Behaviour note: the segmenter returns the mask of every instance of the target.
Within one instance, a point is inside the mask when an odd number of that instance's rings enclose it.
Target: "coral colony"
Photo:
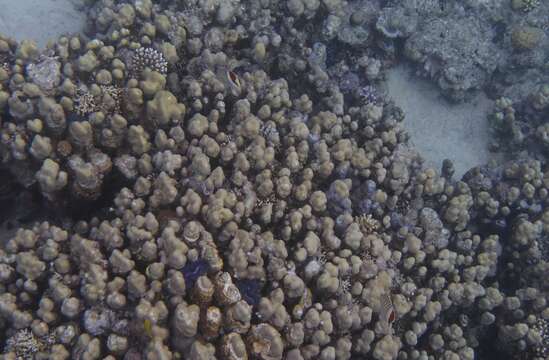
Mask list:
[[[545,33],[534,24],[511,27],[501,43],[487,22],[497,16],[458,16],[461,2],[348,1],[330,0],[246,1],[127,1],[89,0],[87,34],[61,37],[42,54],[33,42],[0,37],[0,154],[2,161],[2,199],[17,204],[15,190],[32,193],[36,206],[50,210],[36,222],[26,222],[0,246],[0,348],[2,359],[52,359],[331,360],[374,359],[379,360],[482,359],[495,353],[502,359],[546,359],[549,354],[549,250],[549,173],[542,154],[547,155],[549,90],[543,86],[530,89],[531,95],[518,98],[502,91],[491,118],[496,143],[527,154],[495,167],[476,167],[460,179],[452,179],[451,162],[445,162],[443,173],[424,167],[401,124],[405,114],[378,89],[385,70],[403,53],[456,102],[488,84],[507,51],[521,64],[545,41]],[[522,0],[492,8],[472,4],[470,12],[504,11],[514,18],[534,16],[546,6],[540,2]]]

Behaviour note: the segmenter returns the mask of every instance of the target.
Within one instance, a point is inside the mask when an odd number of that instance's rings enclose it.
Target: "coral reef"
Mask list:
[[[538,159],[545,162],[549,148],[549,125],[546,119],[546,111],[549,105],[549,86],[545,84],[537,85],[522,101],[514,101],[507,97],[501,97],[496,101],[494,109],[489,117],[490,124],[494,134],[493,148],[497,150],[503,150],[519,157],[521,153],[525,153],[529,157]]]
[[[468,100],[472,92],[490,88],[502,91],[511,84],[531,81],[536,76],[535,82],[548,81],[545,71],[545,59],[549,53],[549,43],[546,38],[548,29],[546,20],[549,15],[549,7],[546,3],[536,0],[488,1],[392,1],[388,0],[375,21],[375,28],[380,36],[376,41],[378,46],[389,54],[403,55],[408,59],[417,64],[418,73],[422,74],[436,83],[448,99],[455,101]],[[520,88],[517,95],[524,91]]]
[[[407,39],[405,46],[405,52],[406,56],[416,62],[423,64],[423,70],[428,76],[436,81],[437,85],[453,99],[461,99],[468,91],[481,89],[488,81],[492,73],[501,65],[503,54],[492,41],[496,34],[493,28],[475,18],[466,17],[458,19],[437,19],[430,22],[421,31],[416,32]]]
[[[499,166],[473,168],[460,180],[452,179],[451,164],[445,163],[442,174],[423,165],[401,125],[404,113],[375,86],[396,53],[379,58],[369,47],[395,44],[399,38],[411,36],[408,49],[414,48],[414,21],[401,27],[396,20],[443,12],[438,1],[420,1],[423,11],[383,9],[375,0],[348,4],[338,1],[292,0],[281,2],[198,1],[170,2],[97,0],[88,8],[89,40],[82,36],[62,37],[41,55],[32,43],[0,38],[0,57],[9,65],[0,69],[0,155],[13,180],[36,193],[47,206],[73,208],[90,203],[96,212],[83,218],[70,213],[18,229],[0,249],[0,342],[5,360],[28,356],[57,359],[281,359],[472,359],[494,352],[505,358],[541,358],[547,355],[549,240],[549,171],[542,159],[528,158]],[[493,70],[493,56],[477,55],[489,65],[479,67],[476,79],[440,84],[456,95],[480,86]],[[503,122],[514,113],[511,102],[500,101]],[[481,31],[480,42],[491,32],[475,20],[462,20]],[[545,88],[532,97],[533,105],[544,109]],[[383,43],[370,25],[394,41]],[[465,46],[455,50],[465,59],[470,49]],[[425,31],[456,23],[441,21]],[[463,72],[472,64],[464,59]]]

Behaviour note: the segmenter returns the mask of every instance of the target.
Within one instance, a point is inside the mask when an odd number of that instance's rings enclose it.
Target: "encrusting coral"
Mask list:
[[[359,358],[388,359],[473,359],[487,351],[541,358],[547,354],[547,290],[549,213],[545,208],[549,191],[549,173],[538,159],[513,161],[500,166],[472,168],[460,181],[452,179],[451,164],[446,163],[441,177],[434,169],[423,167],[420,157],[408,146],[402,111],[373,86],[386,64],[364,52],[352,64],[326,55],[330,48],[308,38],[301,22],[327,14],[323,39],[358,47],[358,40],[371,37],[362,26],[368,18],[367,12],[339,23],[348,8],[336,1],[290,0],[282,4],[203,1],[167,4],[141,0],[122,2],[100,0],[89,8],[90,41],[78,36],[59,38],[45,60],[31,44],[0,37],[0,55],[9,61],[8,71],[0,68],[1,152],[3,163],[23,186],[35,189],[49,203],[70,207],[107,204],[103,210],[81,219],[64,214],[63,223],[52,219],[21,228],[0,248],[0,321],[3,358],[106,359],[346,360]],[[61,71],[54,87],[39,74],[24,70],[44,62]]]

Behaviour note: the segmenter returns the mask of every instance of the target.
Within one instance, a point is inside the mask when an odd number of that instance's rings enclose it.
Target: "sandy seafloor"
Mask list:
[[[493,101],[487,98],[485,94],[479,93],[472,99],[466,102],[457,104],[450,103],[441,96],[440,92],[433,83],[415,76],[407,66],[401,65],[390,70],[387,75],[386,85],[388,93],[398,106],[402,108],[405,114],[404,124],[411,137],[411,143],[426,160],[426,165],[440,170],[443,159],[451,159],[454,165],[456,180],[472,167],[485,164],[494,158],[494,154],[489,152],[488,147],[490,140],[489,126],[487,116],[493,106]]]
[[[440,171],[442,160],[447,158],[453,161],[455,169],[455,177],[459,178],[471,167],[487,163],[492,158],[487,149],[490,136],[486,116],[492,105],[491,101],[481,94],[466,103],[451,104],[444,100],[435,85],[412,74],[408,67],[401,65],[389,71],[385,87],[389,95],[406,112],[405,125],[411,136],[411,142],[426,160],[426,164]],[[41,47],[45,47],[49,40],[53,40],[61,35],[79,32],[83,29],[86,15],[78,10],[79,0],[0,0],[0,32],[18,40],[32,39]],[[7,231],[0,226],[0,240],[10,237],[14,231]]]
[[[0,33],[6,34],[18,40],[29,39],[35,40],[40,47],[44,47],[49,40],[53,40],[62,34],[80,32],[85,21],[85,15],[77,9],[77,0],[0,0]]]

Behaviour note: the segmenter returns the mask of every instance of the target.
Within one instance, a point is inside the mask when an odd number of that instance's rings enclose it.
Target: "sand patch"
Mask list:
[[[475,98],[467,102],[458,104],[452,104],[442,98],[437,88],[431,83],[412,74],[408,67],[401,65],[390,70],[387,75],[386,89],[391,98],[405,111],[405,117],[404,124],[410,135],[412,144],[426,160],[427,165],[439,170],[443,160],[447,158],[453,161],[456,172],[455,176],[458,180],[466,171],[475,166],[485,164],[495,156],[487,150],[490,139],[489,125],[486,117],[493,105],[493,101],[489,99],[482,93],[478,94]]]

